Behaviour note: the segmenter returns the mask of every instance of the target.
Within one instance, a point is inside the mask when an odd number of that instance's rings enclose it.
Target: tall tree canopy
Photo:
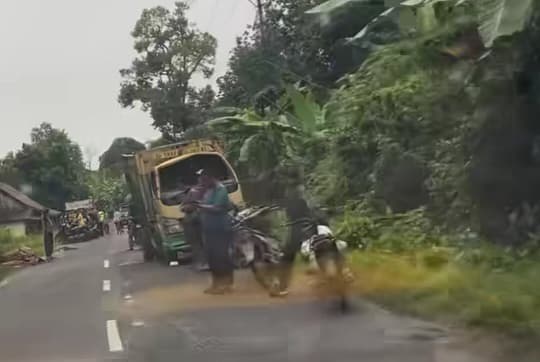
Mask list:
[[[347,12],[340,14],[339,20],[347,20],[335,25],[321,27],[316,16],[305,13],[324,0],[274,0],[265,2],[263,26],[250,27],[243,36],[238,38],[237,45],[233,50],[229,63],[229,71],[218,79],[220,103],[226,105],[246,106],[253,101],[253,96],[269,87],[281,87],[283,81],[288,82],[304,81],[314,86],[330,87],[336,80],[358,64],[358,59],[364,59],[363,50],[354,47],[341,39],[346,36],[354,35],[357,28],[350,25],[358,23],[358,17],[355,13]],[[373,12],[372,7],[362,3],[361,10]]]
[[[106,211],[110,213],[118,209],[120,205],[124,200],[127,195],[127,188],[121,177],[107,170],[101,170],[99,171],[93,171],[88,174],[87,182],[90,196],[95,202],[97,207],[102,210]]]
[[[22,145],[22,149],[13,154],[9,154],[1,163],[0,171],[2,174],[0,178],[10,183],[17,188],[24,184],[30,186],[32,190],[30,196],[44,205],[52,208],[63,209],[66,201],[87,197],[87,191],[84,181],[85,170],[81,151],[79,146],[70,139],[65,131],[54,128],[48,123],[43,123],[38,127],[31,130],[31,143]]]
[[[117,170],[121,169],[122,165],[122,159],[124,154],[130,154],[145,149],[145,145],[132,138],[125,137],[123,138],[116,138],[112,143],[108,150],[104,152],[100,159],[100,170]]]
[[[135,43],[134,47],[138,55],[133,61],[131,67],[120,71],[123,79],[119,97],[120,104],[125,107],[132,107],[139,102],[144,110],[150,112],[154,121],[153,125],[169,138],[179,138],[186,129],[201,122],[214,99],[214,93],[208,86],[198,90],[190,83],[196,74],[208,79],[213,74],[217,41],[211,34],[197,30],[195,25],[189,22],[186,15],[189,6],[183,2],[177,2],[173,11],[160,6],[144,10],[132,33]]]

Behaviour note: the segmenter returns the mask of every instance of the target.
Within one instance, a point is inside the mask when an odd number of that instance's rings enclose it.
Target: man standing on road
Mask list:
[[[284,297],[288,295],[288,289],[292,275],[294,263],[296,256],[300,250],[303,241],[310,237],[309,232],[305,230],[303,225],[295,224],[298,220],[311,217],[311,211],[306,201],[303,196],[302,186],[297,179],[287,187],[284,203],[284,207],[287,215],[288,222],[292,224],[290,228],[288,239],[284,247],[283,254],[279,271],[280,286],[279,290],[271,290],[270,293],[272,297]]]
[[[46,260],[50,260],[52,257],[54,249],[54,243],[53,226],[51,220],[49,216],[49,210],[47,209],[42,212],[42,227],[43,231],[44,249]]]
[[[200,271],[204,271],[208,270],[208,267],[201,226],[200,214],[199,210],[195,207],[194,203],[202,201],[206,190],[201,181],[200,172],[201,174],[202,170],[197,172],[197,176],[198,180],[197,184],[190,188],[181,207],[184,217],[182,221],[185,236],[187,241],[191,246],[193,257],[193,264],[196,269]]]
[[[204,292],[210,294],[224,294],[232,291],[233,282],[234,266],[231,254],[233,235],[231,219],[228,213],[231,207],[231,203],[229,197],[226,187],[221,183],[218,180],[212,169],[201,170],[200,176],[200,180],[206,191],[202,203],[194,203],[201,212],[201,222],[204,240],[206,248],[209,266],[212,276],[212,285]]]
[[[104,236],[104,230],[105,216],[105,212],[101,210],[98,213],[98,226],[100,233],[101,236]]]
[[[114,213],[113,218],[113,222],[114,222],[117,234],[118,235],[120,235],[122,233],[121,226],[121,215],[120,211],[116,210]]]

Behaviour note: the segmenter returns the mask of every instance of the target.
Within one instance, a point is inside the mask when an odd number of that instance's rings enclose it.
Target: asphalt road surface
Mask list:
[[[97,361],[200,361],[241,362],[302,361],[433,362],[484,362],[489,360],[476,355],[462,346],[452,333],[432,324],[394,315],[365,302],[358,301],[354,312],[345,316],[336,312],[332,303],[315,295],[306,276],[298,274],[290,296],[285,300],[269,299],[255,284],[248,272],[237,272],[235,294],[224,296],[206,296],[202,292],[207,282],[207,274],[192,271],[188,266],[166,266],[155,263],[143,263],[140,251],[127,251],[127,236],[113,236],[75,245],[77,249],[66,251],[52,262],[23,270],[11,276],[0,289],[0,361],[29,361],[62,362]]]

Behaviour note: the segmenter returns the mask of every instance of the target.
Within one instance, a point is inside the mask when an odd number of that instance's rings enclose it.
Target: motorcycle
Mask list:
[[[315,231],[315,234],[303,242],[301,248],[301,255],[315,263],[322,278],[323,285],[330,294],[337,297],[341,311],[344,312],[350,309],[350,304],[348,296],[349,285],[353,282],[354,278],[351,271],[346,264],[344,253],[347,247],[347,243],[336,238],[329,227],[323,223],[308,219],[298,221],[307,229]]]
[[[139,242],[137,242],[138,238],[138,234],[142,229],[142,225],[136,223],[132,220],[129,220],[128,225],[128,236],[129,250],[134,250],[134,246]]]
[[[266,290],[279,287],[279,280],[277,275],[277,271],[283,254],[278,241],[266,235],[260,231],[250,226],[250,223],[256,218],[279,208],[272,206],[265,206],[263,207],[255,207],[246,209],[238,213],[232,217],[232,223],[234,235],[234,258],[236,266],[242,268],[250,268],[256,281]]]

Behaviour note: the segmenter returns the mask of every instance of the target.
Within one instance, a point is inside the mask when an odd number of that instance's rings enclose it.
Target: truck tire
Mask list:
[[[163,250],[158,254],[158,258],[161,264],[162,264],[165,266],[169,266],[171,262],[176,261],[177,261],[176,255],[173,254],[164,250]]]
[[[148,242],[144,244],[143,251],[143,258],[145,262],[151,262],[154,260],[155,256],[155,252],[151,243]]]
[[[153,246],[149,235],[147,231],[141,231],[140,233],[142,249],[143,251],[143,260],[146,262],[150,262],[154,260],[155,258],[155,250]]]

